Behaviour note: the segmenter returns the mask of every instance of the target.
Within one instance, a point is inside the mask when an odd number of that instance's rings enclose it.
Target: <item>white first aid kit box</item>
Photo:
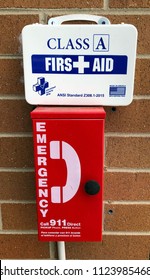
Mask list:
[[[110,24],[108,19],[102,17],[86,15],[70,15],[69,20],[79,19],[87,19],[95,21],[98,24],[60,24],[69,18],[67,16],[55,18],[51,18],[47,25],[35,24],[25,26],[22,31],[23,55],[25,87],[25,94],[27,102],[31,104],[48,105],[98,105],[117,106],[130,104],[133,98],[134,82],[136,54],[137,38],[137,30],[132,24]]]

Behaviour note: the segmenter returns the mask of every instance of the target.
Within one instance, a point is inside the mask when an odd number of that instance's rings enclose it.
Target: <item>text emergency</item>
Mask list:
[[[38,191],[39,205],[40,211],[42,215],[42,217],[46,217],[46,215],[48,211],[48,187],[47,160],[47,148],[46,143],[47,145],[46,132],[46,122],[36,122],[36,138],[37,158],[37,164],[38,168],[37,172],[38,176],[37,181],[38,187]]]

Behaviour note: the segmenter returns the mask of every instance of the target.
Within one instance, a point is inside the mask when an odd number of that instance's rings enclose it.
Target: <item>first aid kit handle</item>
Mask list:
[[[101,25],[110,24],[110,22],[107,18],[102,16],[98,16],[86,14],[69,14],[71,15],[57,16],[59,17],[50,18],[48,22],[49,25],[59,25],[63,23],[63,22],[72,21],[78,21],[76,20],[85,21],[92,21],[98,24],[103,24]]]

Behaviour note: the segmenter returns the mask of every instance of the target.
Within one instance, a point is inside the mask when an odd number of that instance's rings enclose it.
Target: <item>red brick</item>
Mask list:
[[[21,53],[21,49],[20,36],[22,30],[25,25],[30,24],[37,22],[39,22],[39,18],[38,15],[22,15],[16,14],[18,15],[0,15],[0,38],[2,38],[2,40],[0,42],[0,54],[17,54]]]
[[[105,155],[106,163],[106,167],[114,167],[133,168],[150,168],[150,148],[149,150],[150,144],[150,138],[148,137],[118,137],[109,137],[107,138],[106,151],[106,157]]]
[[[24,200],[22,201],[29,200],[35,200],[35,176],[34,172],[1,172],[0,175],[1,180],[0,181],[0,196],[1,200],[10,200]]]
[[[117,235],[104,235],[103,237],[103,241],[102,243],[98,242],[70,242],[66,243],[66,251],[67,259],[90,260],[149,260],[150,245],[149,240],[150,240],[150,236],[146,236],[142,235],[137,236],[133,234],[129,236],[125,235],[115,236]]]
[[[54,8],[101,8],[103,5],[103,0],[88,0],[90,1],[82,0],[83,1],[78,0],[74,0],[62,2],[63,1],[54,0],[56,1],[48,0],[31,0],[33,1],[28,0],[24,1],[18,0],[14,1],[10,0],[0,1],[0,7],[3,8],[43,8],[51,9]]]
[[[105,178],[104,189],[104,199],[109,201],[113,200],[118,201],[138,201],[150,201],[150,194],[149,187],[150,177],[150,173],[143,173],[145,172],[140,173],[122,172],[106,172],[104,178]]]
[[[0,138],[0,155],[1,153],[0,162],[0,167],[11,167],[16,168],[14,167],[22,168],[29,167],[33,167],[33,142],[32,137],[4,137]]]
[[[16,203],[12,204],[2,204],[1,206],[3,230],[36,230],[37,228],[37,224],[36,205],[34,204],[23,204]]]
[[[137,59],[136,63],[135,80],[134,94],[139,95],[150,95],[149,79],[150,65],[150,59]]]
[[[0,129],[0,132],[8,132],[6,133],[14,132],[31,132],[32,130],[32,124],[30,116],[30,111],[31,113],[32,109],[33,106],[27,104],[27,102],[23,100],[0,100],[0,110],[2,118]]]
[[[49,243],[47,242],[39,242],[37,236],[38,235],[32,234],[0,234],[0,259],[30,259],[28,260],[35,259],[48,259],[52,256],[50,256],[49,247]]]
[[[137,0],[139,1],[135,0],[109,0],[109,7],[112,8],[150,8],[150,1],[148,0]]]
[[[23,71],[22,60],[18,59],[1,59],[0,62],[1,65],[0,70],[0,77],[1,81],[0,86],[0,95],[4,95],[6,94],[11,96],[14,95],[23,95],[24,93],[23,75]]]
[[[140,232],[145,231],[149,232],[150,226],[150,205],[146,205],[142,204],[143,205],[137,204],[132,205],[128,204],[118,204],[120,205],[110,203],[105,205],[104,230],[109,231],[123,231],[125,232],[130,231],[128,232],[135,231]]]
[[[105,131],[108,132],[120,132],[127,133],[125,132],[132,133],[149,133],[150,116],[149,111],[150,104],[150,100],[135,100],[128,106],[123,107],[125,108],[119,107],[105,107],[106,115],[106,120]]]

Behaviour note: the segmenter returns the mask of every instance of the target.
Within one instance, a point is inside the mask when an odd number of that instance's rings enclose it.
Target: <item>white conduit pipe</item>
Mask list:
[[[58,241],[57,243],[58,257],[59,260],[66,260],[65,244],[65,242],[63,241]]]

